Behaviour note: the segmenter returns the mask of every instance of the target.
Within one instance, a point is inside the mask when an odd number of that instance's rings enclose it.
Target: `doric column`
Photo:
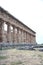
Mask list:
[[[31,34],[31,43],[33,43],[33,36]]]
[[[18,43],[18,31],[17,27],[14,26],[13,29],[13,41],[16,43]]]
[[[22,44],[24,41],[24,31],[22,29]]]
[[[30,34],[28,32],[28,41],[30,44]]]
[[[22,32],[22,28],[21,31],[21,43],[23,42],[22,39],[23,37]]]
[[[25,42],[24,31],[23,29],[23,42]]]
[[[22,40],[22,29],[19,29],[19,41],[21,44]]]
[[[34,36],[34,42],[36,45],[36,36]]]
[[[23,31],[24,39],[24,44],[26,41],[26,33],[27,32]]]
[[[25,32],[26,38],[26,43],[27,41],[27,32]]]
[[[0,19],[0,42],[2,42],[2,21]]]
[[[4,22],[2,22],[2,36],[4,44],[6,41],[6,31],[4,29]]]
[[[15,42],[15,27],[13,25],[13,42]]]
[[[0,20],[0,42],[1,42],[5,43],[6,41],[5,35],[4,26],[4,21]]]
[[[26,38],[26,43],[27,41],[27,32],[25,32]]]
[[[21,30],[21,44],[22,42],[22,28]]]
[[[28,42],[28,32],[27,34],[27,44]]]
[[[29,42],[33,44],[34,43],[36,43],[36,40],[34,35],[30,34],[29,35]]]
[[[29,42],[29,33],[28,35],[28,44]]]
[[[20,38],[19,33],[20,29],[18,27],[17,29],[17,43],[21,42],[20,41]]]
[[[25,44],[26,42],[26,30],[25,32]]]
[[[7,42],[12,42],[11,37],[11,26],[8,22],[7,24]]]
[[[24,39],[26,44],[26,31],[24,31],[24,33],[25,37],[24,35],[25,38]]]
[[[15,27],[15,43],[17,43],[17,27]]]
[[[31,33],[30,35],[30,44],[31,42]]]
[[[26,34],[26,42],[29,43],[29,36],[27,31]]]

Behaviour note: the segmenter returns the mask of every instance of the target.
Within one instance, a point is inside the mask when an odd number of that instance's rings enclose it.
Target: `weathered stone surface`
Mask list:
[[[36,43],[36,37],[35,32],[24,24],[20,21],[14,17],[2,8],[0,6],[0,42],[8,42],[12,43],[10,42],[17,43]],[[4,24],[3,23],[6,22],[7,26],[7,31],[5,33],[4,28]],[[12,31],[10,27],[11,26],[13,27]],[[2,22],[2,21],[3,21],[4,22]]]

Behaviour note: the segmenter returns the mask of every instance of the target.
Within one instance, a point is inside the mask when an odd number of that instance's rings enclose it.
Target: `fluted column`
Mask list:
[[[22,32],[22,28],[21,31],[21,43],[23,42],[22,39],[23,37]]]
[[[30,35],[30,44],[31,42],[31,33]]]
[[[0,42],[2,42],[2,21],[0,19]]]
[[[24,44],[25,42],[25,31],[23,31],[23,36],[24,34],[23,38],[24,36]]]
[[[17,43],[17,27],[15,26],[13,26],[13,42],[16,43]]]
[[[5,33],[4,28],[4,21],[0,19],[0,42],[1,42],[5,43],[6,41]]]
[[[15,43],[16,42],[15,37],[15,26],[13,26],[13,42]]]
[[[23,42],[25,42],[25,33],[23,29]]]
[[[27,31],[26,33],[26,43],[27,41]]]
[[[20,29],[18,27],[17,29],[17,43],[21,42],[20,41],[20,38],[19,33]]]
[[[27,31],[26,33],[26,43],[27,41]]]
[[[6,41],[6,31],[4,29],[4,22],[2,22],[2,37],[4,44]]]
[[[26,42],[26,30],[25,32],[25,44]]]
[[[27,39],[27,43],[29,43],[29,38],[28,31],[26,35]]]
[[[34,35],[30,34],[30,38],[29,36],[30,40],[30,43],[36,43],[36,40]]]
[[[7,24],[7,42],[12,42],[11,37],[11,26],[8,22]]]
[[[27,44],[28,42],[28,32],[27,34]]]
[[[22,44],[24,41],[24,31],[22,29]]]
[[[31,43],[33,43],[33,36],[31,34]]]
[[[28,41],[30,44],[30,34],[28,32]]]
[[[21,44],[22,40],[22,29],[19,29],[19,41]]]
[[[29,42],[29,33],[28,35],[28,44]]]
[[[34,43],[36,43],[36,36],[34,36]]]

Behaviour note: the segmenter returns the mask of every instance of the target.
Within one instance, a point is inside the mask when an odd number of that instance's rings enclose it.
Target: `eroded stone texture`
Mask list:
[[[0,42],[8,42],[21,43],[34,43],[35,45],[36,41],[36,37],[35,32],[24,24],[20,21],[7,12],[2,8],[0,6]],[[7,25],[7,31],[5,33],[4,27],[4,23],[8,24]],[[13,29],[11,31],[11,27],[12,25]]]

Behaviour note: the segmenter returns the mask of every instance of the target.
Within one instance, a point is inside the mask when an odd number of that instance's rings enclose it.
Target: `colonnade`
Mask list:
[[[15,26],[16,25],[12,25],[11,24],[0,19],[0,42],[9,42],[20,43],[24,43],[22,42],[27,43],[34,43],[35,41],[35,36],[20,28]],[[6,23],[7,27],[7,31],[4,30],[4,23]],[[13,28],[11,32],[11,25],[12,27]]]

